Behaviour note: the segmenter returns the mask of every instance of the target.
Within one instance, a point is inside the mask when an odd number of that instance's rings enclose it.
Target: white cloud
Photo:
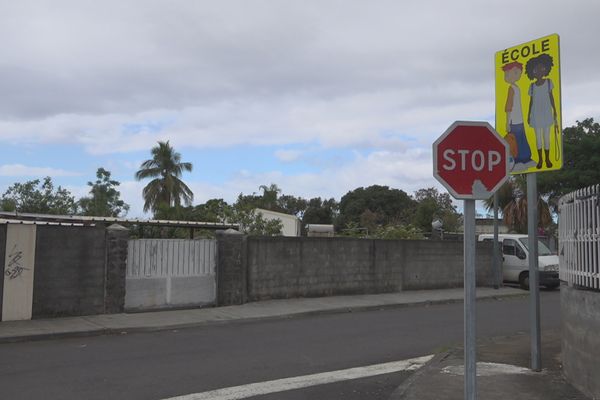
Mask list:
[[[150,218],[152,215],[146,215],[143,211],[143,207],[144,203],[142,193],[145,183],[136,181],[125,181],[120,183],[119,187],[117,189],[120,193],[120,197],[125,203],[129,204],[130,208],[128,212],[127,217],[133,218],[140,217]]]
[[[353,96],[327,102],[323,101],[282,103],[277,101],[260,103],[240,102],[234,105],[227,102],[216,104],[209,108],[192,107],[179,110],[154,110],[133,115],[119,114],[89,115],[59,115],[27,122],[13,121],[0,121],[0,140],[16,143],[74,143],[82,145],[90,153],[96,155],[146,150],[158,140],[170,140],[175,147],[220,148],[243,145],[285,145],[301,143],[318,143],[326,148],[343,147],[375,147],[401,150],[409,146],[400,134],[413,136],[424,142],[433,141],[434,136],[441,132],[458,116],[462,118],[474,118],[487,110],[486,103],[467,100],[459,104],[419,107],[403,103],[401,91],[392,90],[378,96],[370,94],[357,94]],[[133,131],[128,127],[133,125],[141,127]]]
[[[53,177],[62,176],[80,176],[82,173],[47,167],[38,167],[28,166],[21,164],[7,164],[3,165],[0,165],[0,176],[13,177],[32,177],[49,176]]]
[[[276,158],[284,162],[290,162],[298,160],[301,156],[302,156],[303,152],[299,150],[285,150],[282,149],[275,151],[275,154]]]
[[[581,45],[600,35],[600,28],[594,19],[600,10],[600,4],[576,0],[566,9],[561,3],[508,1],[487,3],[384,0],[376,3],[324,1],[295,3],[227,1],[212,5],[177,0],[167,3],[149,0],[142,3],[61,1],[29,7],[27,1],[11,3],[0,17],[0,43],[4,49],[0,77],[3,89],[0,119],[0,141],[15,143],[79,143],[92,155],[148,149],[148,144],[167,138],[178,146],[217,147],[252,144],[277,145],[317,142],[328,147],[370,146],[401,149],[408,145],[390,133],[418,136],[429,142],[435,133],[456,119],[479,119],[493,114],[493,81],[491,66],[494,51],[548,33],[548,27],[562,28],[565,123],[573,123],[572,115],[597,116],[600,105],[597,94],[600,78],[592,66],[600,63],[600,54]],[[131,133],[125,126],[138,123],[140,129]]]
[[[129,152],[146,151],[159,140],[168,140],[181,153],[190,147],[225,152],[233,146],[277,148],[274,157],[286,165],[271,168],[274,172],[258,172],[252,164],[244,165],[246,171],[219,183],[191,182],[198,203],[217,196],[233,201],[239,192],[252,193],[262,184],[276,182],[287,193],[308,196],[338,197],[360,185],[386,184],[409,192],[436,184],[431,175],[430,145],[454,120],[493,120],[494,104],[493,56],[497,50],[557,31],[561,36],[562,56],[563,126],[569,126],[586,117],[600,118],[600,72],[600,52],[593,51],[594,39],[600,37],[600,2],[572,0],[567,7],[556,0],[509,0],[493,2],[417,0],[382,0],[374,2],[327,0],[294,2],[227,0],[216,2],[196,2],[184,0],[104,1],[58,0],[51,3],[23,0],[4,4],[0,16],[0,46],[3,50],[0,68],[0,145],[33,149],[68,144],[111,168],[136,170],[140,160],[123,160]],[[36,169],[5,161],[0,176],[74,176],[62,162],[64,155],[58,154],[50,165]],[[312,163],[311,151],[357,150],[352,161]],[[141,183],[126,181],[120,186],[124,197],[132,206],[131,214],[141,213]],[[315,172],[285,173],[285,166],[301,171],[300,160]]]

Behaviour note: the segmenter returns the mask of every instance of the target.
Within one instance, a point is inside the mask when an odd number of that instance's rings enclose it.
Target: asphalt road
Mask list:
[[[371,311],[249,322],[235,322],[171,331],[79,338],[0,345],[0,399],[151,399],[155,400],[248,384],[402,360],[430,354],[463,342],[463,305],[456,303],[430,306],[417,306]],[[385,399],[412,372],[399,372],[253,397],[262,400],[326,399],[331,400]],[[484,300],[477,303],[477,338],[509,335],[529,331],[528,298],[512,298],[501,300]],[[560,296],[558,291],[541,293],[542,329],[557,329],[560,325]]]

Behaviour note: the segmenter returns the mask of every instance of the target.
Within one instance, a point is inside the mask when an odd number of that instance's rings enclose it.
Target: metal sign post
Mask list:
[[[541,371],[541,353],[540,312],[537,226],[538,208],[536,173],[561,169],[563,164],[561,85],[560,41],[558,34],[553,34],[496,52],[495,57],[496,95],[496,127],[504,138],[511,143],[511,175],[527,173],[527,184],[529,252],[530,324],[531,346],[531,370]],[[529,73],[541,69],[544,73],[539,75]],[[529,108],[522,107],[529,103]],[[550,103],[546,102],[549,96]]]
[[[476,400],[476,281],[475,258],[476,252],[475,241],[476,237],[475,228],[475,200],[464,200],[464,300],[464,349],[465,371],[464,386],[465,400]]]
[[[529,253],[529,265],[530,317],[531,360],[531,369],[535,371],[541,371],[541,343],[540,320],[540,305],[539,282],[538,255],[538,236],[537,232],[538,220],[537,189],[537,174],[532,173],[527,175],[527,198]]]
[[[464,363],[465,367],[464,390],[465,400],[477,400],[476,372],[476,270],[475,266],[476,246],[475,217],[475,201],[489,198],[508,178],[508,162],[509,146],[495,130],[486,122],[473,122],[457,121],[449,127],[433,145],[434,177],[447,188],[456,199],[464,200]]]
[[[496,192],[493,196],[493,215],[494,219],[493,230],[493,262],[492,269],[494,280],[494,288],[499,289],[502,284],[503,279],[503,275],[500,263],[500,256],[499,241],[498,237],[499,233],[498,218],[498,193]]]

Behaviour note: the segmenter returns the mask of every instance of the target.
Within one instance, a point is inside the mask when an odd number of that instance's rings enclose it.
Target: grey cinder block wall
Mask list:
[[[217,265],[217,289],[219,305],[240,304],[246,301],[300,297],[311,297],[335,295],[381,293],[411,290],[462,287],[463,282],[463,242],[430,241],[376,240],[347,238],[277,237],[252,237],[225,235],[219,237],[219,257]],[[479,286],[492,286],[492,246],[488,243],[477,243],[477,282]]]
[[[95,314],[104,313],[105,233],[103,229],[84,227],[67,227],[38,225],[37,229],[33,301],[33,317]]]
[[[2,305],[4,293],[4,274],[6,251],[6,244],[7,224],[0,224],[0,258],[2,267],[0,269],[2,271],[2,275],[0,277],[0,321],[2,321]]]
[[[244,235],[232,234],[217,232],[217,252],[216,281],[216,306],[242,304],[248,301],[247,258],[248,249],[247,251],[248,237]]]
[[[122,227],[114,227],[107,229],[99,227],[37,226],[36,247],[32,318],[85,315],[123,312],[125,293],[125,275],[127,252],[128,230]]]
[[[105,244],[106,248],[105,289],[104,296],[104,313],[120,313],[124,311],[125,306],[126,284],[126,275],[128,248],[129,230],[121,225],[113,224],[107,228],[105,234],[106,240]]]
[[[563,283],[561,289],[562,349],[563,372],[573,385],[588,396],[595,399],[600,397],[600,369],[598,369],[598,360],[600,360],[600,310],[600,292],[592,290],[581,290]]]
[[[216,271],[217,291],[217,305],[242,304],[249,301],[284,298],[395,292],[408,290],[461,287],[463,282],[462,242],[428,241],[374,240],[348,238],[276,237],[249,237],[242,235],[219,234],[217,238],[218,256]],[[37,230],[33,300],[33,318],[123,312],[125,302],[128,231],[121,227],[104,228],[52,226],[39,225]],[[477,243],[477,281],[479,286],[492,286],[492,249],[490,243]],[[6,241],[6,226],[0,226],[0,255],[2,259]]]

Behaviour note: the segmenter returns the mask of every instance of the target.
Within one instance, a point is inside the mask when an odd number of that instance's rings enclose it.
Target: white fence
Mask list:
[[[197,276],[215,274],[216,241],[207,239],[194,240],[178,239],[137,239],[129,241],[127,264],[127,277],[176,277]]]
[[[600,289],[599,261],[600,253],[600,185],[596,185],[569,193],[561,198],[559,202],[559,245],[560,267],[560,279],[572,285],[593,289]]]
[[[216,281],[215,274],[217,245],[216,240],[154,239],[138,239],[129,241],[127,263],[125,309],[151,309],[164,307],[201,305],[214,303],[216,296]]]

